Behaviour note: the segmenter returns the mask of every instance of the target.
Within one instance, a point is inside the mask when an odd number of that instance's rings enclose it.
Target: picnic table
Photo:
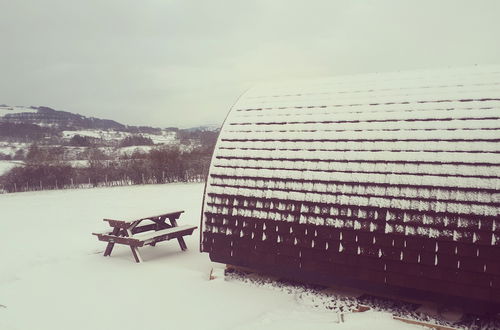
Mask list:
[[[137,218],[103,219],[112,229],[108,231],[93,233],[92,234],[97,236],[100,241],[104,241],[108,243],[103,256],[110,256],[115,244],[122,244],[130,246],[131,250],[136,262],[142,262],[142,258],[139,252],[138,248],[146,245],[155,246],[157,242],[165,241],[176,238],[182,251],[188,249],[182,236],[191,235],[197,226],[184,225],[180,226],[177,224],[177,220],[184,211],[175,211],[162,214]]]

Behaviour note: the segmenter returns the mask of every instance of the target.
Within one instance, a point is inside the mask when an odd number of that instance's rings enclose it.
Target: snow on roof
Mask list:
[[[221,130],[209,173],[204,210],[209,213],[234,214],[266,219],[334,225],[343,219],[335,218],[342,208],[364,212],[372,208],[391,210],[401,218],[414,219],[407,225],[393,228],[391,224],[386,230],[429,237],[476,240],[477,236],[464,234],[464,230],[476,228],[478,223],[498,217],[500,180],[500,65],[468,68],[358,75],[261,85],[250,90],[233,106]],[[295,217],[284,211],[261,207],[245,207],[239,199],[253,198],[263,205],[268,198],[278,200],[289,206],[294,203],[328,205],[331,210],[327,213]],[[500,245],[499,234],[482,232],[489,244]],[[228,197],[239,205],[229,207],[218,203],[229,202]],[[451,231],[441,230],[443,216]],[[457,215],[464,219],[459,227],[456,221]]]

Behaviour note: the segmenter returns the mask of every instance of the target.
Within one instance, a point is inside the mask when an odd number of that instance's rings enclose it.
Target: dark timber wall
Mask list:
[[[234,105],[222,129],[213,157],[206,188],[202,214],[202,251],[208,252],[213,261],[257,268],[294,278],[324,284],[337,283],[380,288],[389,290],[410,289],[421,293],[470,298],[500,304],[500,220],[498,214],[500,202],[500,67],[480,68],[351,76],[259,87],[249,91]]]

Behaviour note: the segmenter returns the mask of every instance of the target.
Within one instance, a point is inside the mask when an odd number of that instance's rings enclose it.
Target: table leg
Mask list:
[[[138,247],[134,246],[130,246],[131,250],[135,260],[137,263],[141,263],[143,261],[138,249]],[[127,228],[126,232],[126,236],[131,237],[132,235],[132,229],[136,227],[137,226],[139,222],[136,223],[131,226],[132,227]]]
[[[104,256],[110,256],[114,246],[114,243],[110,242],[107,245],[106,250],[105,248]],[[115,227],[112,232],[113,235],[116,236],[117,236],[121,228]]]
[[[163,229],[162,226],[164,224],[165,224],[166,217],[157,217],[159,218],[152,220],[154,221],[156,226],[155,230],[157,231]]]
[[[162,224],[165,225],[165,223],[166,217],[162,216],[164,217],[159,217],[156,219],[151,219],[155,224],[155,231],[157,231],[163,229]],[[156,244],[156,242],[152,242],[154,243],[149,244],[154,247]]]
[[[143,261],[141,256],[139,252],[137,247],[133,246],[130,246],[132,252],[136,262],[139,263],[141,263]]]
[[[183,251],[187,250],[187,246],[182,236],[181,236],[177,238],[179,244],[182,251]],[[176,227],[178,226],[177,222],[175,218],[169,218],[170,222],[172,225],[172,227]]]

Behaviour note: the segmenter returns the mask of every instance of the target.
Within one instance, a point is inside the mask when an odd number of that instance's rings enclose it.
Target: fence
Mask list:
[[[146,176],[142,174],[139,180],[128,177],[124,177],[120,180],[108,180],[106,175],[103,181],[93,181],[90,177],[86,180],[72,178],[68,181],[64,182],[59,182],[56,180],[53,182],[48,182],[40,181],[36,183],[28,182],[21,184],[14,183],[10,185],[0,185],[0,194],[9,193],[49,190],[72,189],[85,189],[99,187],[104,187],[125,186],[145,184],[162,184],[180,182],[205,182],[205,175],[198,174],[194,175],[187,175],[184,177],[167,177],[163,175],[161,178],[153,176]]]

